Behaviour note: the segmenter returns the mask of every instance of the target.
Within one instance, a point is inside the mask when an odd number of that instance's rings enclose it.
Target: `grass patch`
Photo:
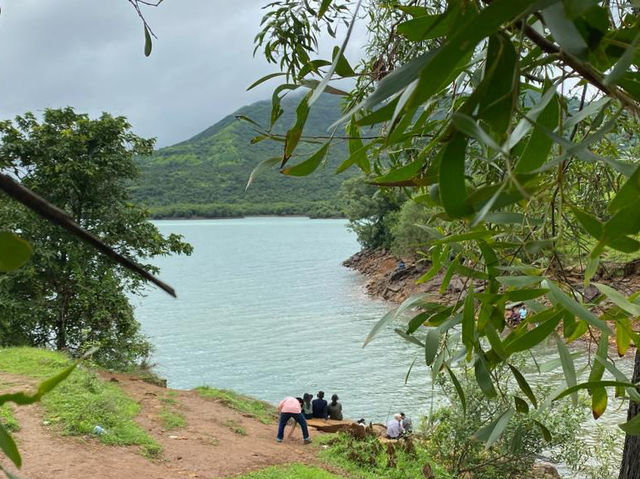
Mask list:
[[[176,411],[173,411],[167,408],[163,408],[159,415],[160,420],[164,428],[168,430],[176,429],[185,427],[187,423],[185,417],[180,413]]]
[[[424,477],[422,473],[423,466],[428,463],[432,466],[435,476],[439,479],[452,479],[451,475],[443,468],[434,462],[420,445],[418,441],[414,441],[415,447],[414,451],[396,448],[394,457],[390,457],[385,446],[379,442],[376,437],[369,437],[365,439],[356,439],[345,434],[323,435],[314,438],[314,442],[328,446],[320,451],[320,457],[328,463],[339,467],[353,476],[363,479],[399,479]]]
[[[3,404],[0,408],[0,421],[7,431],[14,432],[21,430],[19,424],[13,413],[13,407],[8,404]]]
[[[270,467],[266,469],[250,473],[240,476],[234,476],[234,479],[340,479],[344,476],[338,476],[318,468],[299,464],[291,464],[287,465]]]
[[[194,389],[200,396],[207,399],[212,399],[220,402],[230,408],[238,411],[247,416],[255,418],[265,424],[274,424],[277,416],[276,409],[274,406],[266,402],[242,395],[229,390],[217,389],[206,386],[201,386]]]
[[[128,396],[115,384],[103,381],[94,373],[81,364],[67,379],[42,398],[46,422],[64,435],[94,435],[95,426],[99,426],[106,431],[102,434],[96,436],[100,442],[110,445],[140,445],[142,454],[148,457],[157,457],[161,451],[161,446],[133,420],[140,408],[139,404]],[[40,379],[52,376],[71,364],[70,360],[61,353],[31,348],[8,348],[0,350],[0,370],[12,373]]]
[[[223,424],[230,429],[235,433],[244,436],[248,435],[247,434],[246,429],[236,422],[236,421],[232,420],[228,420],[223,423]]]

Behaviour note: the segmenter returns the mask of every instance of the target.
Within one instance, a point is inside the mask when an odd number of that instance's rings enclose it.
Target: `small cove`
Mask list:
[[[306,218],[256,217],[243,219],[160,221],[155,223],[164,234],[180,233],[196,248],[192,257],[167,257],[155,261],[162,271],[161,277],[178,289],[178,300],[150,287],[146,297],[134,299],[137,318],[156,347],[154,359],[158,373],[167,379],[170,387],[187,389],[205,384],[233,390],[275,403],[285,396],[324,390],[327,395],[339,394],[346,416],[382,422],[393,412],[402,410],[415,417],[425,414],[442,399],[437,388],[432,388],[429,369],[421,362],[423,352],[399,338],[389,327],[364,349],[361,344],[372,327],[392,306],[368,297],[363,292],[364,277],[341,266],[341,262],[360,249],[344,220],[311,220]],[[610,408],[598,422],[613,427],[626,417],[626,411],[612,400]],[[530,381],[560,383],[562,376],[560,368],[537,376],[531,369]],[[541,364],[556,356],[555,348],[548,346],[537,355]],[[627,361],[618,365],[625,373],[630,374],[633,362]],[[405,385],[405,377],[414,358],[417,363]],[[584,354],[577,362],[577,368],[587,360]],[[593,426],[594,421],[587,421],[586,432]]]

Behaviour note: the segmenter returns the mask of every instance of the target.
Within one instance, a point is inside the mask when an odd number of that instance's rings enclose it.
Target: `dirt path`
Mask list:
[[[217,402],[201,398],[195,392],[165,389],[125,375],[106,376],[106,380],[114,377],[127,394],[140,403],[142,407],[136,421],[162,445],[164,451],[159,459],[149,460],[140,455],[138,447],[116,447],[103,445],[92,437],[61,437],[43,425],[41,406],[17,407],[15,413],[21,428],[15,435],[23,460],[23,468],[19,473],[21,478],[42,479],[58,478],[73,479],[99,478],[103,479],[142,478],[218,478],[231,476],[277,464],[294,462],[317,463],[314,446],[303,446],[299,428],[292,439],[280,444],[275,441],[276,425],[267,425],[229,409]],[[165,431],[159,417],[163,407],[167,407],[168,397],[172,407],[185,417],[187,426]],[[32,386],[32,382],[0,373],[0,381],[18,388]],[[233,432],[240,427],[243,433]]]

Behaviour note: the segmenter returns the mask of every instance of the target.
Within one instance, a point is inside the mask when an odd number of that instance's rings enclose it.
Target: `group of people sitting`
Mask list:
[[[342,405],[338,402],[339,398],[337,394],[332,395],[330,404],[325,400],[323,391],[318,391],[316,399],[312,400],[313,396],[309,393],[304,393],[302,400],[302,412],[306,419],[315,418],[339,420],[343,420],[342,409]]]
[[[338,402],[339,398],[335,393],[331,398],[330,404],[324,398],[324,391],[318,391],[316,399],[312,400],[313,396],[309,393],[305,393],[302,398],[298,397],[287,397],[280,402],[278,407],[279,417],[278,431],[276,440],[282,443],[284,436],[284,430],[287,423],[292,419],[294,420],[293,428],[290,430],[289,437],[294,433],[296,423],[300,425],[303,436],[304,444],[309,444],[310,442],[306,419],[317,418],[326,420],[330,419],[339,420],[343,420],[342,409],[342,405]]]
[[[406,436],[412,432],[412,423],[411,419],[406,416],[403,412],[394,415],[392,419],[388,421],[387,426],[387,439],[399,439],[402,437]]]

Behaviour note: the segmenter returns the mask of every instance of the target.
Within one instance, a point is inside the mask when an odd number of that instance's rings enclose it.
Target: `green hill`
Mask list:
[[[326,163],[310,176],[303,178],[289,177],[278,173],[276,168],[262,172],[246,192],[245,189],[250,173],[262,160],[282,156],[282,143],[267,140],[251,145],[250,140],[258,135],[248,122],[235,119],[237,115],[244,115],[267,127],[271,109],[271,101],[261,101],[244,107],[188,140],[156,151],[152,157],[140,160],[142,173],[140,183],[132,188],[133,199],[150,208],[154,217],[223,217],[261,214],[327,216],[341,216],[341,211],[337,205],[336,194],[346,175],[334,175],[335,169],[346,157],[346,145],[333,146],[328,155]],[[331,95],[324,95],[313,105],[303,134],[308,136],[327,135],[327,128],[340,114],[339,103],[341,98]],[[283,100],[284,113],[272,130],[277,133],[284,133],[295,122],[295,109],[301,97],[297,96]],[[289,164],[295,164],[304,158],[292,158]],[[319,147],[312,146],[306,151],[310,153]]]

